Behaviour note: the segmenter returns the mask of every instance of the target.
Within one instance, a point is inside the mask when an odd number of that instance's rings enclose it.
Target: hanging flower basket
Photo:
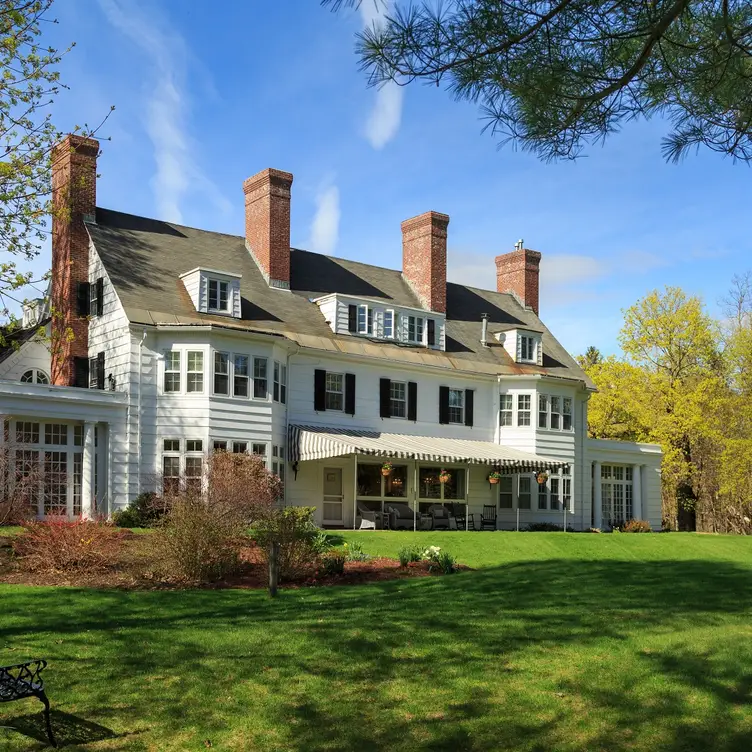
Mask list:
[[[538,472],[535,477],[538,484],[541,486],[545,485],[549,478],[549,473],[544,470]]]
[[[382,475],[386,477],[387,476],[391,475],[393,470],[393,466],[391,462],[386,462],[382,464],[381,471]]]
[[[502,476],[501,472],[495,471],[491,471],[488,476],[488,480],[490,484],[498,484]]]
[[[448,471],[442,470],[439,475],[439,479],[440,483],[444,484],[448,483],[451,479],[451,475]]]

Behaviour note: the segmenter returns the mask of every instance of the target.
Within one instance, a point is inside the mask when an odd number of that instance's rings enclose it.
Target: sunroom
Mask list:
[[[471,526],[472,515],[482,515],[485,506],[497,504],[497,494],[488,478],[491,471],[523,473],[558,470],[564,463],[489,442],[383,433],[376,431],[342,429],[333,427],[292,425],[289,432],[289,454],[293,472],[287,486],[287,501],[292,504],[309,504],[317,507],[319,524],[328,527],[424,529],[437,526],[466,528]]]

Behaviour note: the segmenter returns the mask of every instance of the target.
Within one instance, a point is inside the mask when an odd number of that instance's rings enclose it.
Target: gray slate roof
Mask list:
[[[334,335],[311,299],[333,292],[376,299],[399,306],[420,307],[420,303],[399,271],[291,248],[291,292],[270,289],[245,246],[244,237],[206,231],[104,209],[97,208],[96,223],[86,225],[131,323],[140,324],[213,325],[289,337],[303,345],[479,372],[507,374],[540,373],[578,379],[592,386],[589,379],[533,312],[524,308],[513,296],[452,283],[447,284],[447,346],[444,352]],[[178,275],[200,266],[241,275],[241,319],[197,313]],[[488,349],[479,344],[482,313],[489,314],[489,335],[518,327],[543,332],[544,367],[517,364],[493,338]]]

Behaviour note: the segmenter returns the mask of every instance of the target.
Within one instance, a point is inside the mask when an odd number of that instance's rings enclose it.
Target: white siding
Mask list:
[[[0,363],[0,379],[15,381],[19,381],[24,373],[30,369],[37,369],[43,371],[49,379],[51,368],[51,357],[48,344],[40,339],[34,339],[24,343]],[[46,332],[49,337],[49,325]]]

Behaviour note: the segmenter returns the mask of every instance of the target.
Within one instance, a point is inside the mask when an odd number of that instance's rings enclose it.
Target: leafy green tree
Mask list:
[[[660,113],[668,119],[673,129],[662,141],[665,158],[677,161],[692,148],[703,146],[745,161],[752,157],[752,5],[746,0],[461,0],[411,2],[396,0],[388,9],[385,0],[322,0],[323,5],[338,9],[371,2],[385,10],[386,20],[358,34],[357,54],[373,85],[391,81],[403,84],[419,81],[445,86],[456,99],[478,104],[491,132],[546,159],[574,158],[589,144],[601,141],[628,120]]]
[[[598,348],[589,345],[584,354],[576,357],[578,364],[585,370],[596,365],[597,365],[603,361],[603,357]]]
[[[34,277],[27,265],[40,253],[40,245],[49,230],[47,220],[52,209],[50,198],[51,164],[51,148],[63,136],[52,121],[50,108],[62,85],[57,67],[65,53],[44,45],[42,38],[43,25],[52,22],[47,16],[53,0],[0,0],[0,154],[0,288],[0,312],[6,317],[10,316],[9,308],[25,286],[43,281]],[[90,136],[94,131],[84,126],[73,130]]]

